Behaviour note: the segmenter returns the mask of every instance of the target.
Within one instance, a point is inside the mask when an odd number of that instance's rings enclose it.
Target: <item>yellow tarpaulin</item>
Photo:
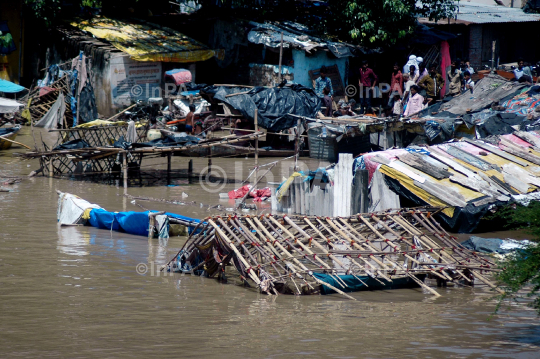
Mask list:
[[[296,177],[300,177],[303,175],[302,174],[298,172],[294,172],[283,184],[279,189],[277,193],[277,201],[280,202],[283,196],[287,191],[289,187]]]
[[[122,126],[127,125],[127,122],[123,121],[115,121],[117,122],[102,120],[95,120],[90,122],[89,122],[73,127],[76,128],[89,128],[99,126]]]
[[[224,50],[214,50],[210,49],[205,45],[197,41],[171,29],[151,24],[146,24],[128,23],[121,21],[102,17],[98,17],[91,20],[87,20],[78,22],[72,22],[71,25],[85,31],[92,33],[95,37],[109,41],[116,48],[130,55],[132,59],[139,61],[170,62],[177,62],[182,63],[204,61],[215,56],[223,60],[224,55]]]

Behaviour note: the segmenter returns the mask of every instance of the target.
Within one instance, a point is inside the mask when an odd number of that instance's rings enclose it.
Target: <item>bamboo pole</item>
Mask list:
[[[243,205],[248,195],[254,190],[255,190],[260,180],[265,177],[268,172],[270,172],[275,165],[275,164],[276,163],[272,164],[262,176],[256,180],[252,188],[246,193],[242,199],[238,204],[236,208],[238,209],[239,208]]]
[[[13,143],[24,147],[31,150],[31,147],[28,146],[19,142],[2,137],[0,137],[0,141],[5,141]]]
[[[259,286],[262,282],[260,280],[251,268],[250,264],[246,260],[238,250],[234,244],[212,219],[208,218],[208,223],[214,228],[221,238],[223,238],[229,246],[235,253],[240,261],[246,266],[248,274],[255,283]]]
[[[259,145],[259,139],[258,136],[255,140],[255,182],[258,182],[258,165]],[[254,114],[254,124],[255,132],[259,132],[258,129],[258,109],[255,109]]]
[[[128,176],[127,157],[127,152],[126,150],[123,154],[123,181],[124,195],[128,194],[127,193],[128,181]]]

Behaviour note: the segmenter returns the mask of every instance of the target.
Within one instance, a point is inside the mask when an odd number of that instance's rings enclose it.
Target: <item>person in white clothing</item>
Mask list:
[[[415,80],[411,78],[410,74],[406,73],[404,74],[403,75],[404,90],[403,97],[403,102],[406,103],[410,94],[410,90],[413,85],[415,85]]]
[[[413,65],[417,68],[418,68],[418,66],[415,55],[410,55],[409,58],[408,62],[404,65],[403,69],[403,73],[409,73],[410,71],[410,66]]]
[[[462,91],[464,93],[468,91],[472,94],[474,89],[474,84],[475,86],[474,80],[473,82],[471,78],[471,74],[469,71],[465,71],[463,74],[464,78],[464,83]]]

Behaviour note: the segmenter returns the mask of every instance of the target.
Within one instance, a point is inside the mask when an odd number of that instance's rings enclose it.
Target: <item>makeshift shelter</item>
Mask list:
[[[374,50],[368,50],[364,48],[341,42],[328,41],[312,35],[312,31],[307,27],[301,24],[293,22],[258,23],[253,21],[248,24],[252,27],[247,36],[248,42],[264,45],[264,49],[272,49],[277,51],[281,46],[281,37],[283,33],[283,47],[285,51],[289,51],[293,66],[284,62],[282,68],[282,79],[311,88],[313,79],[310,71],[318,72],[323,65],[329,68],[329,77],[332,82],[335,97],[345,96],[344,90],[348,76],[348,59],[357,55],[370,53]],[[252,64],[250,66],[250,84],[257,86],[274,86],[279,84],[279,69],[277,63],[269,64]]]
[[[382,173],[389,188],[401,197],[419,205],[427,205],[443,207],[440,217],[452,230],[465,233],[473,230],[489,209],[517,202],[527,205],[532,200],[540,200],[540,134],[536,132],[527,132],[517,131],[512,134],[492,137],[483,141],[465,139],[459,142],[450,142],[433,146],[398,149],[365,154],[356,161],[360,164],[355,168],[368,171],[370,182],[377,170]]]
[[[164,63],[182,63],[190,73],[190,78],[195,79],[196,63],[210,59],[214,56],[221,57],[224,51],[210,49],[205,45],[174,30],[140,20],[120,20],[102,17],[71,23],[72,27],[61,27],[57,28],[60,35],[55,46],[58,52],[72,57],[78,56],[81,49],[92,62],[88,72],[92,79],[92,85],[95,91],[97,110],[101,116],[110,117],[139,99],[145,101],[150,98],[163,97]]]
[[[320,98],[317,97],[312,89],[297,85],[290,86],[267,88],[260,87],[250,88],[219,86],[208,86],[200,90],[200,95],[211,104],[223,103],[238,111],[246,118],[252,122],[254,121],[256,108],[258,111],[258,125],[266,129],[271,132],[276,132],[293,127],[297,125],[298,117],[292,116],[291,114],[301,117],[315,118],[320,110],[322,104]]]
[[[428,274],[442,282],[455,281],[470,285],[476,280],[496,288],[480,271],[493,269],[490,261],[478,254],[465,249],[434,220],[432,214],[433,209],[416,209],[381,213],[361,214],[349,217],[263,216],[250,216],[208,217],[204,221],[167,266],[170,271],[213,277],[222,280],[239,275],[241,282],[246,286],[255,286],[260,292],[272,295],[285,294],[326,294],[337,293],[354,300],[347,292],[362,290],[421,287],[437,297],[441,295],[422,281]],[[236,271],[231,274],[229,263]]]
[[[162,62],[170,62],[187,63],[207,60],[215,56],[222,56],[221,51],[210,49],[205,45],[174,30],[145,22],[136,23],[132,22],[128,23],[123,21],[104,17],[97,17],[90,20],[80,21],[71,23],[71,25],[80,29],[91,33],[97,38],[103,39],[108,41],[115,47],[123,52],[127,53],[133,60],[141,61]]]
[[[536,62],[540,54],[535,46],[530,46],[531,43],[538,43],[540,37],[536,29],[540,20],[540,14],[526,12],[521,9],[497,5],[495,0],[490,5],[478,3],[473,1],[460,1],[456,11],[451,18],[434,21],[426,17],[418,18],[419,23],[432,26],[453,34],[457,35],[457,39],[453,43],[450,54],[452,58],[468,59],[474,69],[479,69],[484,65],[493,66],[491,62],[493,58],[499,63],[507,63],[515,61],[520,57]],[[495,51],[492,50],[494,40],[496,42]]]

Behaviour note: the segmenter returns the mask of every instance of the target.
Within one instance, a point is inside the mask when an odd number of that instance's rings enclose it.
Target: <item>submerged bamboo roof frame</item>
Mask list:
[[[242,281],[254,283],[261,292],[268,294],[290,293],[301,294],[316,292],[315,286],[323,285],[344,296],[354,299],[346,293],[346,284],[337,275],[346,272],[363,283],[359,276],[368,276],[383,284],[392,282],[392,278],[407,277],[435,296],[441,295],[417,278],[417,274],[429,274],[443,281],[463,281],[472,284],[475,278],[492,288],[500,290],[483,275],[482,271],[497,271],[491,261],[480,254],[464,248],[433,219],[432,209],[415,209],[410,211],[393,211],[382,213],[360,214],[346,218],[294,216],[250,216],[208,217],[190,237],[178,254],[165,266],[168,270],[193,273],[204,270],[209,277],[220,276],[227,264],[232,263],[238,271]],[[341,287],[341,289],[322,281],[315,276],[313,272],[329,274]]]

